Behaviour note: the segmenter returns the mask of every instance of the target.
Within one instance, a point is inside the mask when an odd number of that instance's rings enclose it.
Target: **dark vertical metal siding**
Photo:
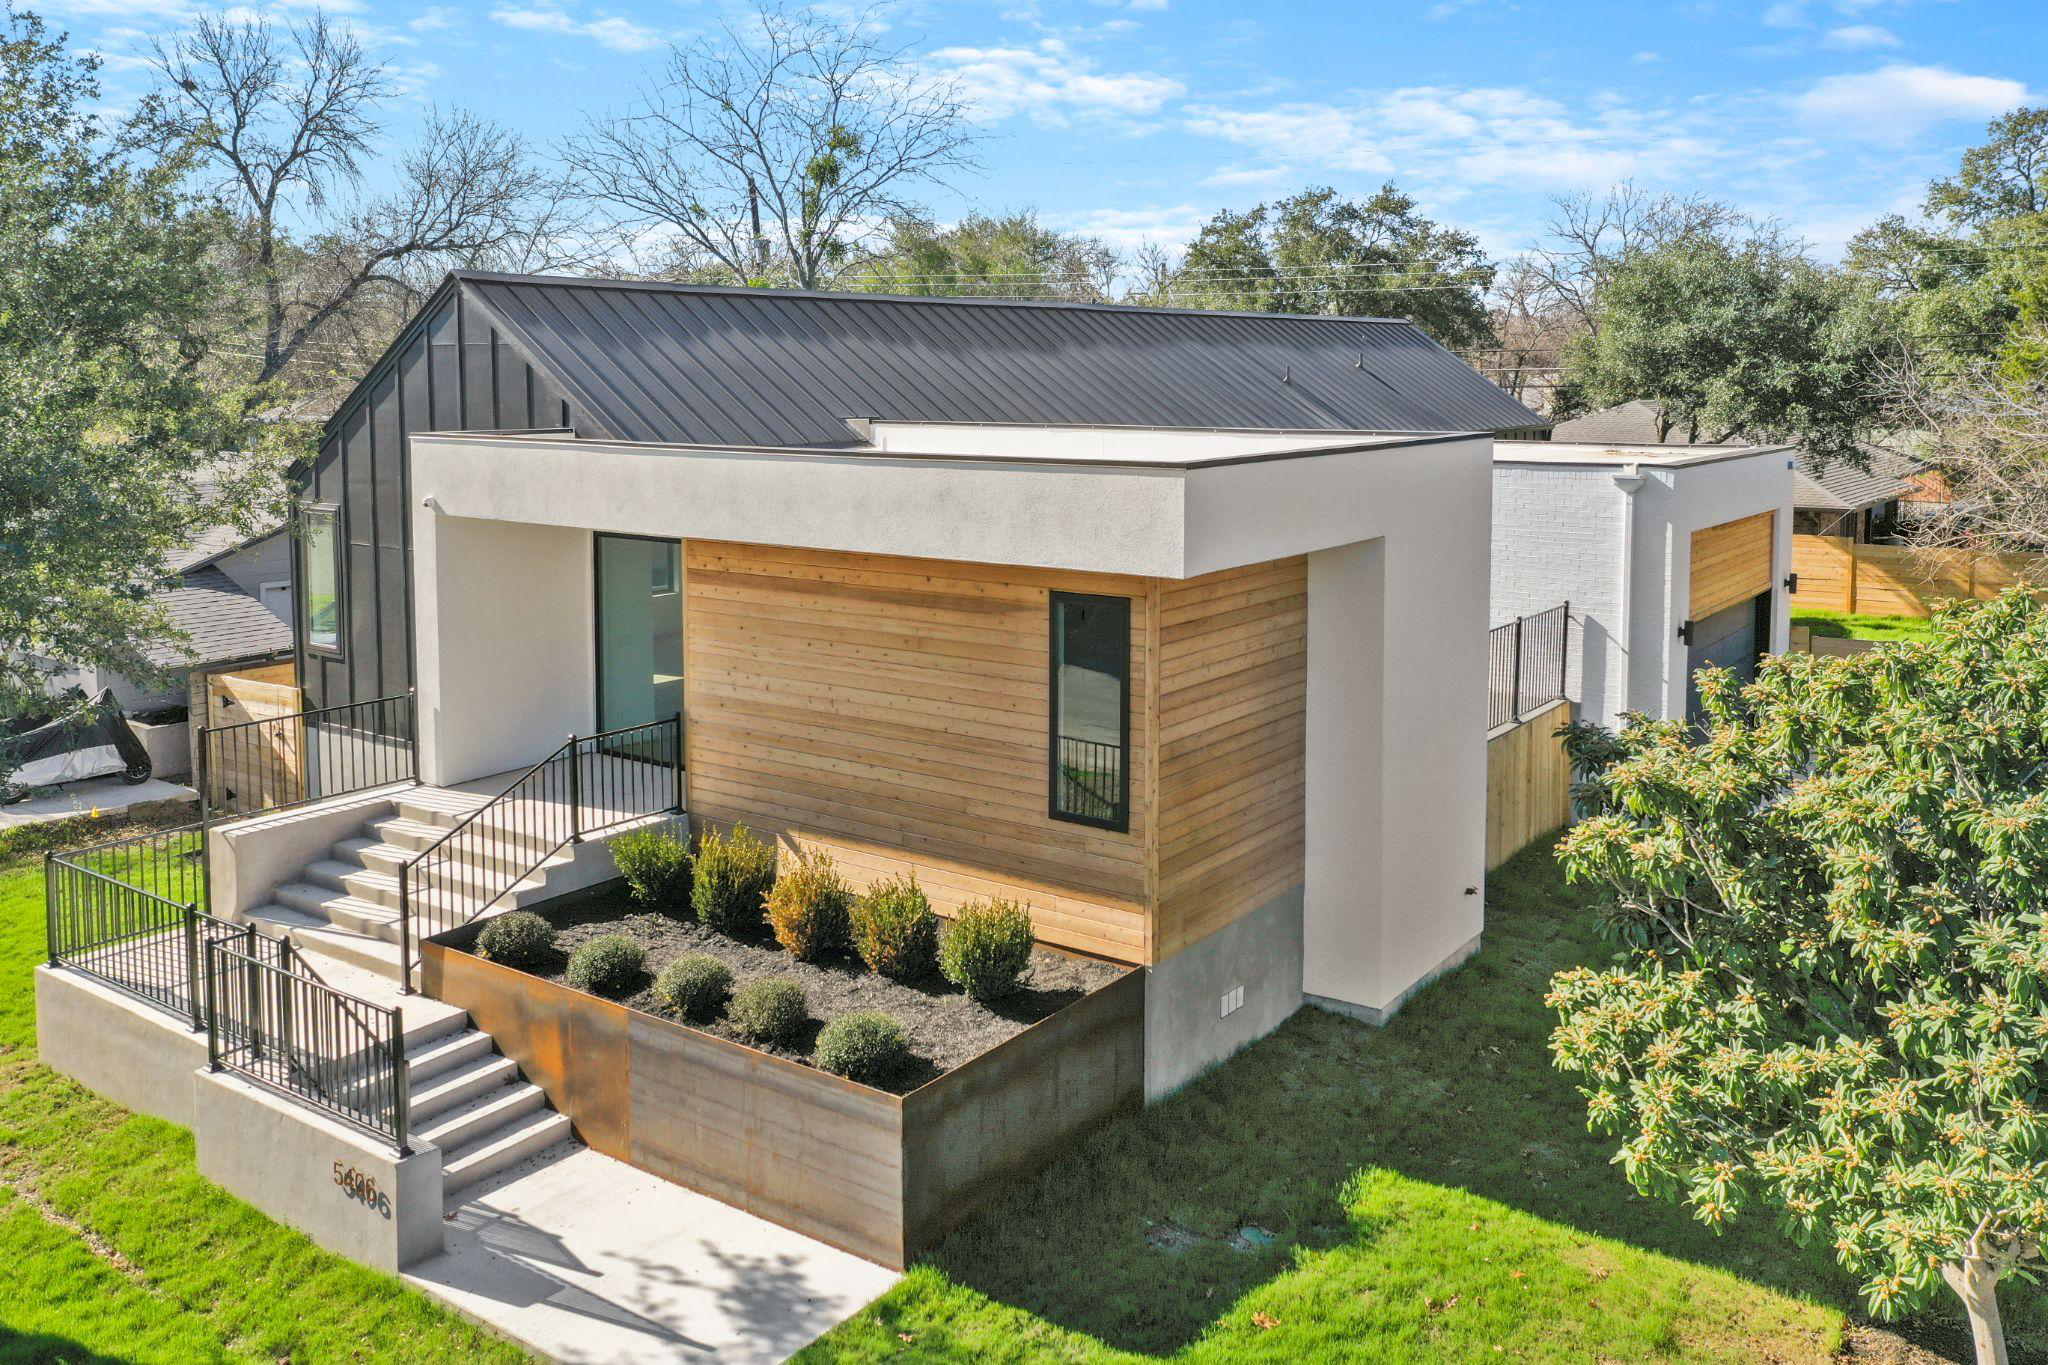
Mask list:
[[[301,626],[298,643],[300,674],[309,709],[401,693],[412,686],[414,671],[413,608],[411,598],[411,490],[408,437],[418,431],[519,429],[563,425],[565,396],[559,387],[532,369],[511,339],[501,335],[478,309],[463,306],[459,289],[451,285],[440,292],[331,421],[304,487],[310,499],[342,506],[347,548],[343,561],[345,605],[344,654],[340,661],[305,651]],[[571,408],[568,421],[582,420]]]

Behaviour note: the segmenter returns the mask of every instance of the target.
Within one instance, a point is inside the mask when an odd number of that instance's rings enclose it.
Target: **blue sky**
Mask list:
[[[1882,212],[1912,209],[1927,178],[1948,171],[1990,118],[2018,103],[2048,101],[2048,47],[2039,0],[1695,0],[1672,4],[1485,0],[1232,4],[1203,0],[1085,0],[996,3],[906,0],[885,11],[891,38],[913,46],[920,62],[963,77],[989,135],[982,172],[929,195],[938,214],[1034,206],[1051,224],[1098,234],[1120,248],[1183,242],[1208,215],[1319,182],[1362,193],[1391,177],[1438,217],[1475,231],[1495,255],[1525,247],[1538,234],[1551,194],[1634,179],[1649,188],[1696,191],[1783,219],[1827,254]],[[394,139],[427,101],[471,106],[516,126],[543,146],[576,126],[582,111],[622,103],[674,42],[717,25],[721,0],[475,0],[471,3],[329,0],[401,78],[407,94],[391,120]],[[140,52],[190,14],[187,0],[27,0],[109,62],[103,81],[116,108],[143,88]],[[286,0],[273,13],[303,12],[312,0]]]

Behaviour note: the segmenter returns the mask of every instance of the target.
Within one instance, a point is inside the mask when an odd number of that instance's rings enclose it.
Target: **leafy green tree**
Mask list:
[[[1622,1138],[1616,1160],[1640,1192],[1674,1198],[1715,1228],[1756,1206],[1775,1207],[1796,1237],[1830,1246],[1881,1316],[1913,1310],[1950,1285],[1971,1319],[1980,1362],[2006,1360],[1995,1288],[2008,1274],[2032,1278],[2048,1226],[2048,1128],[2041,1111],[2048,1066],[2048,770],[2048,608],[2019,593],[1937,614],[1928,639],[1846,658],[1778,655],[1742,690],[1725,670],[1710,670],[1702,685],[1711,727],[1703,737],[1679,722],[1632,721],[1619,735],[1575,726],[1567,746],[1594,774],[1581,790],[1594,809],[1559,845],[1570,879],[1606,888],[1619,955],[1611,966],[1560,972],[1547,999],[1561,1018],[1551,1040],[1557,1066],[1583,1077],[1591,1128]]]
[[[1847,266],[1870,280],[1897,309],[1899,324],[1919,352],[1941,366],[1956,370],[1999,353],[2025,322],[2026,299],[2048,282],[2048,109],[2020,108],[1991,123],[1984,143],[1964,153],[1957,174],[1930,183],[1922,208],[1924,222],[1914,223],[1897,214],[1885,217],[1851,241]]]
[[[1055,231],[1042,225],[1029,210],[998,215],[971,214],[958,223],[942,229],[926,216],[906,215],[892,221],[886,241],[839,282],[845,288],[898,294],[1103,301],[1109,294],[1118,263],[1116,253],[1098,239]]]
[[[153,677],[144,646],[170,635],[162,607],[149,593],[172,582],[166,558],[200,523],[245,522],[267,486],[261,461],[220,461],[217,452],[249,449],[256,430],[246,417],[253,394],[213,392],[205,381],[208,310],[218,282],[212,266],[226,226],[182,193],[183,158],[132,163],[87,112],[99,102],[93,59],[70,56],[36,15],[9,9],[0,39],[0,321],[0,558],[0,715],[29,705],[42,687],[35,656]]]
[[[1796,439],[1822,459],[1850,455],[1881,419],[1882,399],[1876,379],[1889,334],[1886,317],[1870,288],[1848,274],[1819,267],[1795,247],[1766,236],[1740,241],[1701,232],[1617,263],[1596,294],[1596,329],[1567,343],[1557,403],[1562,415],[1639,399],[1656,401],[1668,426],[1695,441]]]
[[[1345,198],[1330,188],[1314,188],[1244,213],[1220,212],[1203,227],[1166,285],[1164,302],[1210,308],[1351,316],[1409,317],[1448,347],[1470,347],[1491,343],[1492,331],[1484,297],[1495,275],[1473,235],[1437,223],[1420,213],[1415,200],[1388,183],[1368,199]]]

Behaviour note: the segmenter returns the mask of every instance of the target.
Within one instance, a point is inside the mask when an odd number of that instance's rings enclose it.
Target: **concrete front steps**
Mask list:
[[[414,1143],[427,1142],[441,1150],[444,1206],[461,1204],[472,1186],[522,1160],[574,1142],[568,1117],[550,1109],[541,1088],[523,1079],[515,1062],[498,1054],[491,1035],[471,1026],[466,1011],[419,994],[400,996],[393,978],[310,949],[301,949],[303,963],[328,986],[380,1006],[400,1008],[408,1071],[410,1133]]]
[[[367,819],[358,834],[336,841],[326,857],[310,862],[295,880],[274,889],[271,902],[242,912],[262,933],[290,939],[297,947],[399,980],[399,869],[487,802],[484,795],[420,787],[392,801],[396,811]],[[437,883],[469,882],[452,890],[414,890],[416,907],[435,911],[443,924],[466,921],[511,872],[521,871],[547,848],[545,836],[506,832],[492,835],[487,848],[474,848],[475,840],[463,839],[450,846],[451,862],[437,864]],[[548,872],[574,861],[569,851],[555,851],[490,907],[496,912],[546,897]]]

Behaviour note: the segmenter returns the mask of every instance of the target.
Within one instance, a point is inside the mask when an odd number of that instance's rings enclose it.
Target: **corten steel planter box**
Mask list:
[[[641,1169],[898,1270],[973,1214],[1064,1153],[1087,1131],[1143,1103],[1143,972],[1133,970],[908,1095],[891,1094],[480,958],[465,951],[478,929],[472,925],[422,944],[422,988],[432,997],[463,1008],[566,1116],[586,1145]]]

